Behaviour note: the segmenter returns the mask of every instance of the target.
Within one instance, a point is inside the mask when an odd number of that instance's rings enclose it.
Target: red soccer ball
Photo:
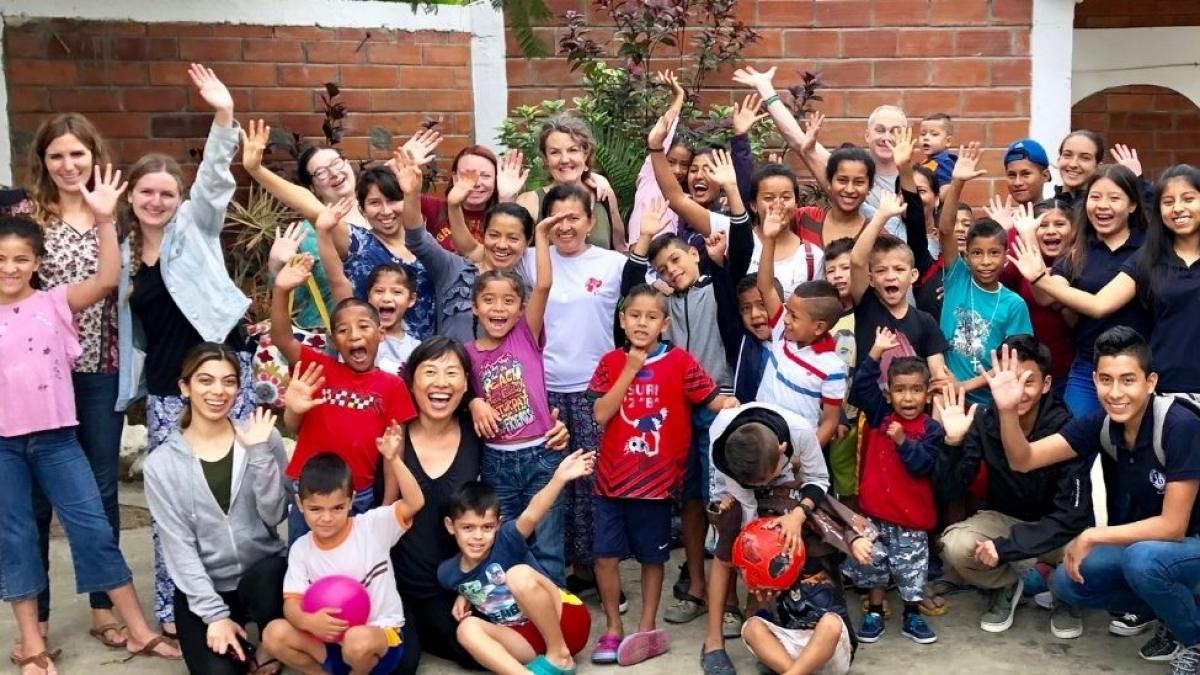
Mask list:
[[[742,573],[749,589],[756,590],[773,590],[782,591],[790,589],[798,579],[805,563],[806,555],[802,544],[791,557],[784,553],[784,537],[780,529],[768,529],[767,525],[775,520],[774,518],[759,518],[746,525],[735,540],[732,551],[732,562]]]

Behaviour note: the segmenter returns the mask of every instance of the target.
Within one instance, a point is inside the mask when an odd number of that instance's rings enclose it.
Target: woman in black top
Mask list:
[[[391,551],[395,575],[404,604],[407,622],[413,626],[399,673],[414,673],[417,667],[421,650],[452,661],[462,667],[478,669],[476,662],[456,641],[457,622],[450,613],[457,595],[441,588],[437,580],[437,566],[458,552],[457,545],[444,526],[450,496],[465,483],[478,479],[482,444],[475,432],[466,404],[469,399],[469,360],[461,343],[451,338],[436,336],[426,340],[412,352],[406,368],[407,380],[419,416],[407,426],[404,459],[420,485],[425,498],[425,507],[414,517],[411,527]],[[547,435],[547,447],[564,449],[568,439],[564,424],[556,421],[556,425]]]

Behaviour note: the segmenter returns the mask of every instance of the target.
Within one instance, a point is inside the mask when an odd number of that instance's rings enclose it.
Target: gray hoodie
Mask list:
[[[267,442],[246,448],[235,440],[229,514],[221,510],[208,486],[198,459],[179,431],[175,431],[147,458],[144,468],[145,492],[151,513],[157,523],[166,565],[177,588],[187,597],[189,609],[207,624],[230,616],[230,610],[217,593],[235,590],[245,570],[268,556],[285,554],[286,544],[275,528],[285,517],[288,497],[285,487],[284,469],[287,460],[281,437],[275,430]]]

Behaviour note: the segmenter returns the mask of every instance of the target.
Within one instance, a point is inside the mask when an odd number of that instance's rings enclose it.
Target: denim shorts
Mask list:
[[[594,545],[595,559],[610,558],[624,559],[631,554],[642,564],[663,564],[669,559],[671,548],[671,528],[672,500],[628,499],[612,498],[596,495],[594,499],[593,520],[595,528]]]

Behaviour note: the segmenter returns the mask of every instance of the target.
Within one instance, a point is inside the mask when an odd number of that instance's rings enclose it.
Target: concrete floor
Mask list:
[[[934,645],[919,646],[900,635],[898,621],[889,622],[888,631],[880,642],[860,647],[854,666],[855,673],[972,673],[1069,675],[1096,672],[1131,673],[1165,673],[1165,665],[1140,661],[1135,650],[1147,636],[1121,638],[1107,634],[1107,615],[1098,612],[1085,615],[1086,634],[1077,640],[1057,640],[1048,633],[1049,613],[1029,603],[1018,610],[1013,629],[997,636],[979,631],[977,622],[983,599],[973,592],[950,596],[951,611],[947,615],[929,620],[940,639]],[[74,595],[69,552],[64,538],[52,542],[53,618],[51,644],[64,650],[57,664],[60,673],[99,675],[111,674],[185,673],[182,665],[155,659],[142,659],[120,664],[124,651],[109,650],[87,636],[88,618],[86,597]],[[647,675],[682,675],[700,672],[698,656],[703,634],[702,618],[687,625],[666,627],[675,644],[671,652],[627,671]],[[145,604],[150,607],[149,581],[153,567],[149,530],[144,528],[122,532],[122,546]],[[753,659],[739,641],[729,641],[728,650],[741,673],[758,673]],[[622,570],[633,616],[640,604],[636,564],[626,564]],[[442,675],[459,672],[459,668],[431,657],[423,663],[421,674]],[[9,612],[0,613],[0,640],[7,643],[16,638],[15,625]],[[122,485],[122,503],[144,504],[139,485]],[[593,603],[593,642],[603,628],[603,618]],[[616,672],[616,667],[598,667],[582,662],[579,673]],[[899,607],[899,598],[891,597],[892,607]]]

